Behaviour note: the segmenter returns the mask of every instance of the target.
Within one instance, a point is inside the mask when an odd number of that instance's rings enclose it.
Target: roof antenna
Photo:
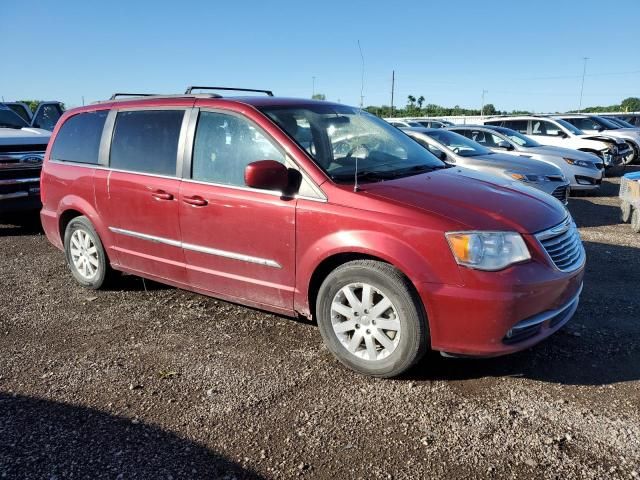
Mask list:
[[[364,58],[359,39],[357,42],[361,58],[361,80],[360,103],[360,107],[358,111],[359,116],[363,108],[363,104],[364,76]],[[354,183],[354,193],[359,191],[358,182],[358,158],[356,155],[355,160]]]

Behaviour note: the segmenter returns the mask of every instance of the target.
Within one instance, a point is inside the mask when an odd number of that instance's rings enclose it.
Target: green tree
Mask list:
[[[322,100],[322,101],[326,100],[326,98],[325,94],[319,93],[315,93],[317,94],[312,95],[312,99],[318,100]]]
[[[623,100],[622,99],[621,106],[622,110],[626,112],[633,112],[640,111],[640,98],[636,97],[629,97]]]
[[[422,106],[425,101],[426,100],[424,96],[421,95],[417,100],[418,107],[421,111],[422,110]]]
[[[486,104],[485,106],[484,104],[483,113],[485,115],[495,115],[498,113],[496,109],[493,104]]]

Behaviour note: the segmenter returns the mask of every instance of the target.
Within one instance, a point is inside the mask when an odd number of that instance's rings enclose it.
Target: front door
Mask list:
[[[110,152],[110,171],[106,172],[106,191],[99,195],[106,198],[105,204],[107,226],[112,233],[119,262],[124,268],[175,282],[185,283],[186,273],[181,245],[178,202],[180,181],[176,176],[179,138],[185,113],[183,109],[118,111],[115,121]]]
[[[258,160],[274,160],[285,163],[285,156],[259,127],[240,115],[215,111],[200,111],[193,146],[190,178],[183,181],[180,188],[179,202],[182,239],[189,283],[194,287],[229,298],[246,299],[258,304],[286,309],[292,309],[295,274],[295,199],[282,197],[279,193],[248,188],[244,182],[245,165]]]

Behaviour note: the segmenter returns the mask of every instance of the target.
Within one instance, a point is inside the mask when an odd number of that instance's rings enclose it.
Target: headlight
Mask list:
[[[445,234],[452,252],[458,264],[471,268],[489,271],[501,270],[513,264],[529,260],[531,256],[525,243],[520,234],[513,232],[488,232],[470,231],[468,232],[449,232]]]
[[[594,163],[584,160],[580,160],[572,159],[567,157],[563,157],[563,158],[568,164],[580,167],[591,168],[596,168]]]
[[[516,172],[510,171],[506,173],[513,178],[520,181],[525,182],[535,182],[535,183],[548,181],[548,179],[545,175],[535,174],[527,174]]]

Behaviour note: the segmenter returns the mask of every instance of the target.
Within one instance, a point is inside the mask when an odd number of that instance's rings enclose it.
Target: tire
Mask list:
[[[114,273],[111,267],[100,239],[88,218],[84,216],[79,216],[72,219],[65,228],[64,247],[67,264],[73,276],[80,285],[90,289],[99,289],[111,279]]]
[[[634,144],[630,142],[626,143],[631,147],[632,151],[632,153],[626,157],[624,158],[623,163],[625,165],[633,164],[638,162],[638,157],[639,151],[638,147]]]
[[[324,280],[319,290],[316,305],[316,315],[321,335],[327,347],[343,365],[360,373],[378,377],[394,377],[406,371],[419,361],[428,349],[430,344],[427,319],[420,300],[409,281],[400,271],[386,263],[369,260],[359,260],[346,263],[333,270]],[[363,296],[371,300],[363,303]]]
[[[621,208],[621,213],[620,217],[622,222],[626,223],[630,222],[632,214],[633,209],[630,203],[626,201],[622,201]]]
[[[631,217],[631,229],[636,233],[640,233],[640,209],[636,208],[634,208]]]

